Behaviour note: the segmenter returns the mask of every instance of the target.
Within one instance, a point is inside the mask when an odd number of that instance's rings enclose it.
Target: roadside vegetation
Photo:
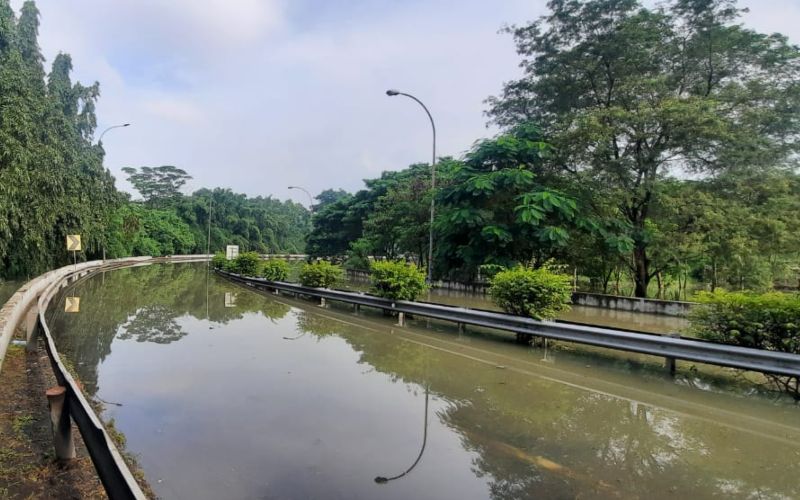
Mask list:
[[[414,264],[401,261],[379,261],[371,263],[370,272],[371,292],[377,296],[395,300],[414,300],[427,290],[428,286],[425,281],[425,274]]]
[[[537,320],[546,320],[555,319],[563,310],[568,310],[571,299],[571,276],[561,274],[547,266],[534,269],[520,266],[515,268],[498,272],[492,279],[489,291],[492,300],[504,311],[512,314],[530,317]]]
[[[714,293],[702,293],[698,296],[701,306],[694,308],[690,316],[691,325],[690,332],[700,338],[745,347],[800,354],[800,294],[773,293],[757,294],[718,291]],[[800,378],[766,374],[767,378],[781,389],[793,395],[795,399],[800,400]]]
[[[304,286],[319,288],[329,288],[340,282],[343,278],[343,272],[341,267],[333,264],[328,261],[317,261],[303,265],[299,273],[299,281]]]

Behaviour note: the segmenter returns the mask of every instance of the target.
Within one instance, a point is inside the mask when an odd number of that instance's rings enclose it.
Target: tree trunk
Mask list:
[[[634,274],[634,280],[635,284],[634,297],[646,298],[648,286],[651,278],[649,274],[649,261],[647,257],[645,244],[637,242],[634,248],[633,254]]]

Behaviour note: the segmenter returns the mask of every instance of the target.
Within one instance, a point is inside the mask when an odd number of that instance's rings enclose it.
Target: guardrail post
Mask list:
[[[360,305],[358,304],[354,304],[354,313],[356,313],[356,314],[360,312]]]
[[[459,322],[457,323],[458,327],[458,332],[459,334],[463,334],[465,331],[465,325],[463,322]]]
[[[672,357],[665,357],[665,367],[668,372],[670,376],[674,376],[676,372],[676,358]],[[670,333],[665,336],[672,338],[680,338],[680,333]]]
[[[55,386],[46,391],[48,402],[56,456],[60,460],[69,460],[75,458],[76,454],[72,434],[72,428],[68,410],[68,405],[66,399],[66,388],[63,386]]]
[[[405,326],[405,313],[403,312],[399,312],[398,315],[398,322],[397,326]]]
[[[34,302],[27,312],[25,320],[26,326],[26,352],[36,352],[39,326],[38,303]]]
[[[326,305],[326,300],[323,296],[321,299],[320,297],[320,302],[319,306],[321,307],[325,307]]]

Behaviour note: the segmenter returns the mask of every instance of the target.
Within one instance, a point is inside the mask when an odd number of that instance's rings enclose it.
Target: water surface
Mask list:
[[[65,293],[82,297],[80,313],[63,313],[63,303],[53,303],[50,323],[60,349],[75,367],[89,396],[105,402],[104,419],[113,418],[157,494],[164,498],[382,498],[501,499],[524,498],[797,498],[800,494],[800,410],[786,401],[750,394],[739,386],[682,372],[675,381],[639,363],[575,351],[550,350],[513,344],[509,335],[469,331],[461,336],[449,325],[418,320],[401,329],[380,314],[334,305],[324,309],[309,302],[260,294],[208,274],[204,265],[170,264],[119,270],[82,281]],[[374,479],[400,477],[381,484]]]

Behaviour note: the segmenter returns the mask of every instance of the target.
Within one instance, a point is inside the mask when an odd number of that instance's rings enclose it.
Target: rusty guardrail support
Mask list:
[[[46,391],[46,395],[50,411],[50,418],[56,456],[59,460],[64,461],[73,459],[76,455],[74,443],[72,435],[72,427],[69,412],[69,407],[66,395],[68,390],[63,386],[54,386]]]
[[[668,356],[665,359],[665,367],[668,372],[670,376],[674,376],[676,372],[676,358]],[[666,335],[667,337],[674,338],[680,338],[680,334],[672,332]]]

